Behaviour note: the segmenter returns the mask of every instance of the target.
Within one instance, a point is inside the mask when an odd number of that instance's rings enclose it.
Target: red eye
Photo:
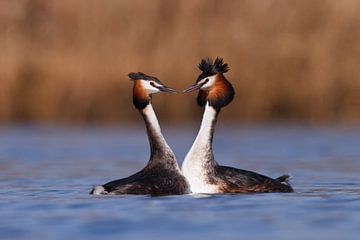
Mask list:
[[[150,85],[154,87],[155,87],[155,86],[154,82],[150,82]]]

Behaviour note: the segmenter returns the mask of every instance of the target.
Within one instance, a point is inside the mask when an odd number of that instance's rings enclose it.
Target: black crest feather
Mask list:
[[[222,58],[218,57],[217,57],[213,63],[213,60],[210,58],[206,58],[202,59],[199,65],[199,68],[202,72],[198,79],[199,80],[200,80],[205,77],[217,74],[218,73],[224,73],[228,72],[229,69],[228,64],[224,63]]]
[[[130,72],[128,75],[128,77],[132,80],[141,80],[154,81],[160,84],[161,84],[160,80],[157,78],[153,76],[148,75],[141,72],[133,73],[135,72]]]

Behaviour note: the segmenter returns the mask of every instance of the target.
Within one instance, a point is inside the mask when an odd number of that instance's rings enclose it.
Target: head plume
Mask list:
[[[201,75],[203,79],[205,77],[214,75],[218,73],[224,73],[228,72],[229,69],[228,64],[224,63],[222,58],[217,57],[213,63],[213,59],[209,58],[202,59],[199,65],[199,69],[203,72],[202,73]]]
[[[153,76],[148,75],[141,72],[133,73],[135,72],[130,72],[128,75],[128,77],[132,80],[139,80],[154,81],[158,83],[162,84],[159,79]]]

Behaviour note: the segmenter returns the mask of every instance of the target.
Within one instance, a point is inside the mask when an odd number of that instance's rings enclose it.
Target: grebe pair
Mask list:
[[[212,150],[212,143],[215,125],[220,110],[232,101],[235,93],[231,83],[222,75],[228,71],[228,65],[223,63],[222,58],[217,58],[214,62],[208,58],[201,61],[199,68],[202,72],[195,83],[183,92],[191,92],[199,89],[197,102],[200,107],[205,107],[204,113],[199,132],[190,150],[186,156],[182,165],[182,174],[179,168],[174,154],[162,135],[160,127],[151,103],[151,95],[161,91],[168,92],[177,92],[163,85],[157,78],[140,73],[130,73],[129,77],[134,81],[133,96],[133,102],[144,118],[149,138],[151,154],[149,162],[143,170],[126,178],[109,182],[101,186],[96,186],[92,189],[91,194],[109,194],[113,195],[120,194],[136,194],[169,195],[193,193],[204,193],[208,194],[223,193],[277,192],[294,192],[288,181],[289,175],[284,175],[275,179],[253,172],[219,165],[214,158]]]

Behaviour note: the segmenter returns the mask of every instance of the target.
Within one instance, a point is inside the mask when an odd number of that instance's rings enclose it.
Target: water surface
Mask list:
[[[134,128],[62,127],[34,126],[0,127],[0,239],[179,239],[189,238],[198,239],[305,239],[358,239],[360,232],[360,128],[321,128],[298,126],[220,127],[215,136],[214,149],[216,159],[223,164],[259,172],[274,177],[287,173],[294,175],[291,182],[296,192],[284,194],[193,195],[157,197],[143,196],[108,196],[100,197],[88,195],[92,185],[124,177],[141,169],[146,163],[149,153],[147,139],[142,127]],[[186,128],[180,129],[164,127],[164,133],[181,163],[196,134],[196,128]]]

